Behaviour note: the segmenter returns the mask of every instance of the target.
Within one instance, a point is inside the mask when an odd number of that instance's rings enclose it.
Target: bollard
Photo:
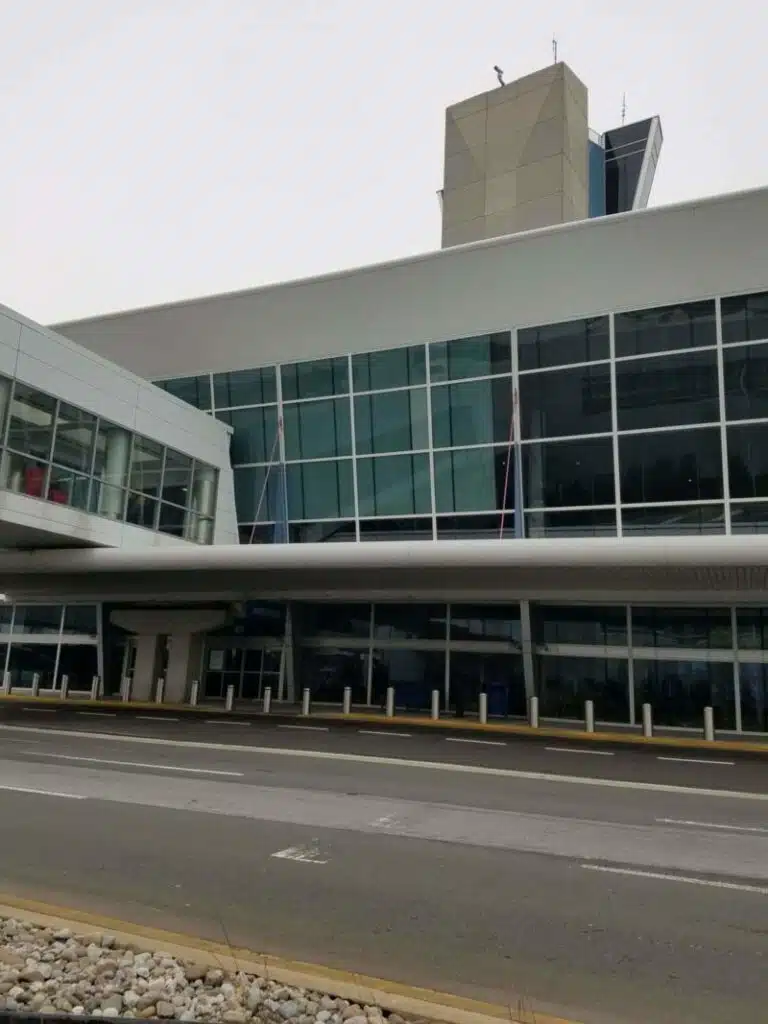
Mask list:
[[[265,686],[263,693],[263,714],[270,714],[271,710],[272,696],[272,690],[271,686]]]
[[[479,695],[479,722],[484,725],[487,724],[487,693],[481,692]]]
[[[64,674],[61,678],[61,699],[66,700],[68,696],[69,684],[69,680],[68,675]]]
[[[431,700],[431,719],[435,721],[439,720],[440,714],[440,692],[436,689],[432,691]]]
[[[164,699],[165,679],[161,676],[157,681],[155,701],[158,704],[162,704]]]
[[[11,692],[12,687],[11,682],[11,677],[9,672],[5,672],[3,678],[3,684],[2,689],[4,694],[9,695]]]
[[[311,692],[309,688],[304,688],[302,696],[302,709],[301,713],[303,717],[308,717],[310,714],[310,708]]]
[[[395,691],[393,687],[388,687],[386,691],[386,703],[385,714],[388,719],[394,717],[395,709]]]
[[[585,700],[585,729],[587,733],[595,733],[595,723],[594,704],[593,700]]]
[[[129,702],[131,698],[132,681],[131,677],[127,676],[123,678],[120,691],[121,695],[121,700],[124,702]]]
[[[197,706],[199,697],[199,680],[194,680],[191,685],[190,700],[190,706]]]
[[[227,688],[226,692],[225,705],[225,710],[230,713],[233,709],[234,697],[234,685],[230,684]]]
[[[539,698],[536,696],[532,696],[529,700],[529,724],[531,728],[538,729],[539,727]]]
[[[652,707],[649,703],[644,703],[642,706],[642,734],[644,738],[651,738],[653,734]]]
[[[99,676],[92,676],[91,693],[91,700],[97,700],[99,693]]]
[[[40,676],[38,673],[34,673],[32,680],[32,697],[39,697],[40,687]]]
[[[351,712],[351,687],[345,687],[343,691],[343,714],[348,716]]]
[[[707,705],[704,709],[704,739],[709,742],[714,742],[715,737],[713,708]]]

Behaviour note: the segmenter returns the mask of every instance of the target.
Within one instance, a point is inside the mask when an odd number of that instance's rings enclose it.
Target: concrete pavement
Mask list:
[[[720,1024],[723,1019],[759,1020],[768,999],[768,774],[760,762],[668,761],[637,751],[612,751],[606,756],[513,743],[498,747],[450,742],[448,737],[148,722],[82,718],[53,727],[38,716],[32,725],[0,727],[0,812],[15,825],[3,833],[0,885],[4,890],[218,939],[224,930],[235,944],[515,1006],[521,998],[548,1012],[591,1022]]]

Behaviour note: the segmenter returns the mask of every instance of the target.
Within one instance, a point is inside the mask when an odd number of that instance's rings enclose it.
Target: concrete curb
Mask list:
[[[115,935],[118,944],[129,945],[139,951],[164,952],[197,965],[215,967],[233,972],[240,971],[292,986],[306,988],[363,1005],[375,1005],[388,1011],[447,1024],[497,1024],[500,1020],[512,1024],[578,1024],[578,1022],[544,1014],[532,1008],[492,1004],[317,965],[289,960],[177,933],[147,927],[82,911],[19,898],[0,893],[0,918],[16,918],[41,927],[68,928],[79,933],[94,931]]]
[[[607,730],[588,733],[583,730],[544,726],[533,728],[525,724],[502,722],[481,723],[473,720],[440,719],[436,721],[423,715],[399,714],[391,718],[363,712],[353,712],[347,715],[332,711],[319,710],[311,714],[312,721],[342,725],[373,725],[383,730],[400,728],[406,725],[426,731],[516,736],[532,740],[564,740],[592,746],[596,744],[641,748],[657,748],[768,756],[768,741],[707,740],[689,736],[657,736],[646,738],[638,734]],[[71,710],[107,710],[120,712],[129,718],[133,713],[182,716],[193,718],[204,716],[208,718],[236,718],[259,721],[307,722],[305,718],[294,712],[273,711],[268,717],[258,710],[241,709],[230,712],[218,707],[173,704],[159,705],[155,702],[126,702],[115,700],[62,699],[55,697],[3,694],[0,698],[0,707],[45,706]]]

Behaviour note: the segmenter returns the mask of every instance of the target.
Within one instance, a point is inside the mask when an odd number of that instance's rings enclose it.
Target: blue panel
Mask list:
[[[601,145],[589,140],[589,217],[597,217],[605,215],[606,211],[605,186],[605,152]]]

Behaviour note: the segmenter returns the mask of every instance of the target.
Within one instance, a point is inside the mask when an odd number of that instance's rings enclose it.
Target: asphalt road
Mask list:
[[[106,715],[59,718],[39,712],[0,726],[0,814],[3,818],[0,887],[8,892],[197,934],[261,950],[518,1006],[524,1004],[593,1024],[721,1024],[725,1020],[763,1020],[768,999],[768,766],[764,761],[702,757],[662,760],[660,751],[603,751],[507,741],[457,742],[455,737],[386,732],[114,719]]]

